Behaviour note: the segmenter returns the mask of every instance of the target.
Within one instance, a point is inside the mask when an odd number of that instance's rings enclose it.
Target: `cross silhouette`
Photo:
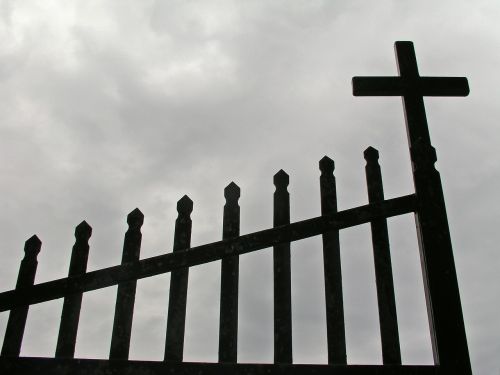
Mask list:
[[[413,172],[416,202],[416,217],[422,268],[435,364],[439,364],[446,374],[472,374],[453,256],[452,248],[440,175],[434,166],[436,159],[435,149],[431,145],[423,100],[423,96],[467,96],[469,92],[467,79],[459,77],[420,77],[412,42],[396,42],[395,46],[399,77],[355,77],[352,79],[354,96],[402,96]]]
[[[412,147],[419,138],[426,143],[430,143],[429,134],[424,105],[423,96],[466,96],[470,93],[466,77],[421,77],[419,73],[413,43],[406,41],[397,41],[395,45],[395,49],[399,76],[389,77],[352,77],[353,96],[402,96],[404,106],[409,142]]]

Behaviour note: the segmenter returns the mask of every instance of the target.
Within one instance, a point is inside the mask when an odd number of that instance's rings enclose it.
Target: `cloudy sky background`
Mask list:
[[[397,74],[392,44],[397,40],[414,40],[421,75],[468,76],[471,92],[468,98],[426,98],[428,119],[444,187],[472,364],[475,375],[500,374],[500,303],[499,208],[497,196],[500,184],[499,129],[500,5],[493,1],[378,1],[376,7],[363,1],[58,1],[0,1],[0,257],[0,290],[13,289],[25,239],[36,233],[42,240],[37,283],[66,276],[75,226],[85,219],[93,228],[88,270],[119,264],[127,214],[137,206],[144,214],[142,259],[171,251],[176,201],[186,193],[194,200],[192,245],[220,240],[224,187],[233,180],[241,187],[241,233],[246,233],[272,226],[272,175],[282,168],[290,174],[291,212],[294,221],[319,215],[319,159],[326,154],[335,160],[339,210],[367,203],[363,151],[369,145],[379,148],[386,198],[413,192],[401,100],[397,98],[352,98],[351,76]],[[381,363],[380,345],[369,225],[341,232],[348,354],[348,363]],[[432,363],[413,216],[408,215],[389,220],[403,360],[407,363]],[[306,363],[327,362],[320,237],[292,245],[294,361]],[[270,249],[241,257],[239,362],[272,362],[272,266]],[[191,269],[185,349],[185,360],[217,361],[218,326],[219,262]],[[163,356],[169,275],[139,281],[130,358],[160,360]],[[85,294],[76,352],[79,357],[104,358],[108,356],[116,287]],[[33,306],[30,310],[22,355],[53,356],[62,300]],[[0,334],[2,338],[8,314],[0,313]]]

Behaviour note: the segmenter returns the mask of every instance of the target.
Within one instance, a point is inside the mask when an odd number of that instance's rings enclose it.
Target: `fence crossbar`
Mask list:
[[[90,272],[80,276],[64,278],[37,284],[33,286],[0,293],[0,311],[6,311],[18,306],[34,304],[61,298],[73,293],[86,292],[116,285],[121,282],[149,277],[170,272],[176,269],[195,266],[214,261],[233,255],[239,255],[274,246],[281,243],[295,241],[319,235],[333,229],[342,229],[370,222],[375,219],[402,215],[416,211],[416,198],[414,194],[404,196],[364,205],[334,213],[300,221],[212,243],[199,246],[184,250],[157,256],[138,261],[110,267]]]
[[[244,375],[248,374],[259,375],[281,375],[285,374],[294,375],[328,375],[332,374],[343,375],[392,375],[396,374],[415,375],[450,375],[452,373],[438,366],[422,365],[342,365],[300,364],[279,364],[211,363],[143,361],[80,359],[62,359],[22,357],[18,358],[0,358],[0,365],[10,373],[21,374],[47,373],[53,375],[79,374],[84,375],[95,373],[106,375],[130,375],[134,374],[153,375],[161,373],[183,375],[216,375],[225,374]]]

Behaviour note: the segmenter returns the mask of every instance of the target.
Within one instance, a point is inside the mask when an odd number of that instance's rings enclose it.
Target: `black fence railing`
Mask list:
[[[0,358],[0,372],[16,374],[156,374],[165,373],[188,374],[331,374],[471,374],[471,370],[447,220],[439,174],[434,167],[436,157],[429,138],[423,103],[423,95],[468,95],[468,87],[466,78],[436,78],[419,76],[413,46],[410,42],[396,42],[396,51],[400,77],[354,77],[353,84],[354,95],[390,95],[403,96],[415,189],[415,194],[385,200],[377,150],[371,147],[364,151],[369,204],[342,211],[337,210],[336,183],[334,175],[334,161],[325,156],[320,162],[321,215],[311,219],[290,223],[289,176],[281,169],[274,177],[274,223],[272,228],[240,236],[239,187],[232,181],[224,191],[223,237],[221,241],[194,247],[190,246],[192,201],[186,195],[178,201],[173,252],[140,260],[142,213],[137,208],[126,217],[129,227],[125,235],[121,265],[86,273],[91,228],[85,221],[76,227],[68,277],[34,285],[38,255],[42,242],[35,236],[27,240],[15,290],[0,293],[0,311],[10,311]],[[339,230],[369,222],[371,226],[383,365],[356,365],[347,363],[339,235]],[[387,223],[387,217],[415,213],[435,365],[402,365]],[[293,363],[292,344],[290,244],[294,241],[322,235],[324,270],[328,365],[302,365]],[[243,364],[237,362],[239,255],[273,247],[274,293],[274,364]],[[190,266],[221,260],[221,287],[219,333],[219,355],[217,363],[183,363],[183,354],[187,291]],[[171,272],[164,361],[132,361],[128,359],[137,279]],[[83,293],[118,284],[109,360],[74,359],[80,311]],[[19,356],[27,317],[30,305],[64,297],[58,338],[54,358],[31,358]]]

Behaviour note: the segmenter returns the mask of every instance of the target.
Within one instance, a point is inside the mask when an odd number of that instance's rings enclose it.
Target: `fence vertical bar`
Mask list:
[[[274,300],[274,362],[287,364],[293,362],[292,347],[291,287],[290,243],[282,243],[273,247]],[[274,184],[276,188],[274,195],[274,227],[285,225],[290,223],[290,203],[289,192],[286,190],[289,183],[289,176],[282,169],[274,175]]]
[[[340,249],[339,230],[332,230],[322,234],[325,288],[326,321],[327,327],[328,364],[347,364],[343,296]],[[319,161],[319,167],[321,172],[320,181],[321,203],[321,211],[322,215],[334,214],[337,210],[336,181],[333,173],[335,165],[333,160],[325,156]]]
[[[18,357],[20,353],[29,307],[29,305],[17,307],[11,310],[9,315],[2,348],[1,356],[12,357]],[[41,241],[35,234],[25,242],[24,250],[25,254],[20,266],[16,285],[16,289],[21,289],[33,285],[36,273],[37,265],[37,256],[41,248]]]
[[[219,362],[223,362],[236,363],[237,359],[238,316],[238,293],[239,271],[239,255],[227,257],[222,259],[221,264],[221,291],[219,339]],[[240,228],[240,208],[238,204],[238,200],[240,196],[240,189],[233,181],[224,189],[224,194],[226,201],[224,208],[223,221],[223,239],[226,239],[239,236]]]
[[[55,358],[73,358],[74,356],[77,335],[82,299],[82,293],[77,293],[66,296],[64,299],[56,348]],[[75,243],[72,250],[68,277],[78,276],[86,273],[89,250],[88,240],[91,237],[92,229],[86,221],[82,221],[75,229]]]
[[[182,362],[183,356],[186,308],[189,268],[175,269],[171,274],[168,311],[166,339],[164,361]],[[176,220],[173,249],[174,252],[188,249],[190,246],[192,223],[190,216],[193,208],[193,202],[186,194],[177,203],[178,218]]]
[[[118,284],[112,335],[109,358],[112,359],[128,359],[129,355],[130,342],[134,308],[136,291],[137,280],[132,280]],[[128,229],[125,235],[121,264],[139,261],[142,236],[141,230],[144,220],[144,216],[140,210],[136,207],[127,217]]]
[[[401,364],[401,357],[394,287],[387,222],[386,218],[381,218],[371,222],[371,231],[376,281],[380,330],[382,347],[382,356],[384,364]],[[380,166],[378,162],[379,154],[377,150],[372,147],[368,147],[364,153],[364,157],[367,163],[365,168],[368,193],[369,203],[374,203],[384,201],[384,196],[381,172]]]

